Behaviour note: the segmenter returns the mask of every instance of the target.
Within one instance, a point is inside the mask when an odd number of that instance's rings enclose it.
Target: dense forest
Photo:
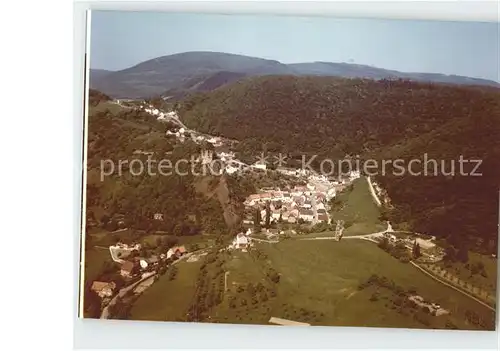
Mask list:
[[[262,151],[283,152],[289,155],[314,154],[335,159],[350,155],[359,155],[365,159],[422,159],[424,154],[438,160],[445,160],[448,170],[452,161],[458,162],[459,157],[483,161],[477,172],[483,173],[478,177],[458,175],[458,163],[455,175],[419,176],[386,174],[377,176],[377,180],[387,192],[391,202],[384,215],[393,221],[413,230],[446,238],[455,246],[466,245],[490,252],[496,252],[498,212],[498,189],[500,173],[500,89],[469,87],[395,80],[371,80],[316,77],[268,76],[244,79],[211,92],[191,95],[176,105],[182,119],[187,125],[200,131],[220,135],[242,141],[238,146],[239,152],[254,153]],[[470,163],[466,167],[470,172],[474,165]]]
[[[359,153],[429,132],[449,121],[469,116],[477,117],[498,114],[499,90],[491,88],[471,88],[404,81],[345,79],[325,77],[268,76],[244,79],[211,92],[195,94],[178,104],[177,109],[187,125],[202,132],[220,134],[232,139],[243,140],[255,147],[266,147],[270,150],[285,152],[318,152],[341,156],[346,154]]]

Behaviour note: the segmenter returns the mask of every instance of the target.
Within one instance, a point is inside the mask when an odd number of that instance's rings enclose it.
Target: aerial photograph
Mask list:
[[[115,11],[91,11],[87,35],[85,83],[84,163],[79,296],[80,318],[286,326],[316,326],[478,330],[495,330],[500,199],[500,132],[499,23],[253,15]]]

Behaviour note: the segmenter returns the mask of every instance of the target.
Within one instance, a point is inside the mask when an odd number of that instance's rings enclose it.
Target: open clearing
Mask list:
[[[347,187],[343,192],[339,193],[338,198],[339,204],[332,209],[331,215],[333,224],[337,220],[344,220],[346,227],[344,231],[344,236],[367,234],[384,230],[387,226],[379,220],[380,210],[374,202],[369,191],[368,181],[363,177],[356,180],[352,183],[352,189],[350,192]]]
[[[195,292],[197,276],[201,265],[200,261],[190,263],[183,261],[175,265],[178,269],[178,273],[174,280],[169,280],[169,276],[168,272],[160,277],[158,281],[156,282],[143,293],[134,304],[131,310],[131,314],[130,319],[135,320],[170,321],[184,320],[187,309]]]
[[[85,282],[91,282],[96,279],[101,272],[102,272],[102,268],[105,262],[113,263],[108,248],[103,249],[99,248],[92,248],[85,251],[85,267],[84,276]]]

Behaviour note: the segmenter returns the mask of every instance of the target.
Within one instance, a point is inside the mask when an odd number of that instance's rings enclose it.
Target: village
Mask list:
[[[283,189],[277,188],[262,188],[258,193],[250,195],[244,203],[248,217],[244,221],[244,223],[253,223],[254,219],[252,215],[257,211],[263,223],[268,211],[272,222],[297,223],[309,223],[313,225],[322,222],[330,224],[331,220],[329,214],[329,203],[336,195],[340,191],[349,183],[360,177],[359,171],[354,171],[349,174],[349,179],[330,181],[325,176],[317,175],[309,175],[306,185],[297,185]],[[278,169],[277,172],[284,172],[284,169]],[[287,171],[289,175],[296,171]]]
[[[119,290],[127,291],[131,289],[136,293],[140,293],[146,288],[154,282],[154,276],[161,271],[174,264],[179,260],[191,256],[187,251],[184,245],[170,247],[167,252],[157,255],[153,254],[148,257],[144,257],[140,255],[142,245],[137,243],[129,245],[119,242],[114,245],[109,246],[109,251],[111,258],[118,266],[119,279],[109,281],[93,281],[90,289],[98,295],[101,299],[101,309],[113,304],[113,297],[119,295]],[[121,286],[117,285],[120,280]]]
[[[337,194],[351,182],[360,177],[359,172],[351,172],[346,179],[330,181],[326,177],[314,174],[306,174],[297,170],[280,168],[275,171],[305,183],[305,185],[296,185],[283,188],[262,188],[258,193],[249,195],[244,204],[246,211],[250,216],[243,220],[243,224],[254,224],[255,218],[251,216],[257,211],[261,226],[265,224],[268,211],[271,223],[305,224],[314,225],[318,223],[326,223],[330,224],[329,203]],[[154,276],[187,256],[188,260],[195,260],[197,256],[187,252],[186,246],[172,246],[164,253],[145,256],[140,243],[127,244],[120,242],[108,247],[112,261],[119,265],[118,271],[122,285],[114,281],[93,281],[90,289],[102,299],[101,308],[106,311],[106,307],[113,304],[113,297],[119,295],[121,290],[129,290],[132,286],[134,292],[140,293],[154,282]],[[251,227],[244,232],[238,233],[226,250],[241,250],[245,252],[253,245],[253,241],[263,241],[252,235],[256,234]],[[266,238],[272,240],[277,240],[278,236],[285,232],[267,228],[263,233]],[[212,159],[212,154],[204,150],[199,157],[200,162],[205,163]],[[234,154],[222,150],[218,156],[228,161],[233,160]],[[265,169],[265,165],[257,165],[257,169]]]
[[[297,240],[333,240],[340,241],[343,237],[343,221],[332,218],[333,200],[361,176],[359,170],[352,170],[343,176],[329,177],[301,168],[271,167],[263,160],[247,164],[237,158],[233,148],[233,141],[220,137],[203,134],[185,127],[175,112],[162,112],[155,108],[140,106],[147,112],[157,117],[158,121],[171,121],[178,127],[170,127],[166,132],[167,136],[175,138],[182,143],[189,139],[201,146],[201,151],[195,161],[203,165],[221,165],[225,174],[244,174],[253,173],[270,175],[265,186],[261,185],[258,191],[247,196],[243,203],[244,211],[241,229],[224,248],[219,248],[219,252],[226,251],[250,252],[247,256],[259,248],[259,243],[277,244],[284,239],[292,237]],[[188,262],[195,262],[208,253],[210,248],[189,252],[184,245],[170,247],[163,253],[145,254],[139,243],[125,244],[119,242],[108,247],[112,260],[120,266],[115,268],[118,279],[99,279],[92,282],[91,289],[101,300],[101,318],[109,318],[111,306],[128,293],[139,295],[156,281],[168,269],[169,275],[177,274],[176,269],[169,268],[184,259]],[[402,262],[409,263],[428,274],[433,272],[425,265],[439,263],[444,257],[444,249],[436,244],[435,238],[410,232],[394,231],[387,221],[387,229],[377,232],[356,235],[348,234],[345,239],[361,239],[371,241]],[[430,302],[418,295],[410,295],[407,299],[431,315],[438,316],[450,313],[436,303]],[[366,177],[369,191],[376,206],[391,206],[390,200],[382,188],[369,177]],[[326,235],[314,231],[323,226],[327,229]],[[275,322],[269,321],[274,324],[290,323],[289,319]],[[153,216],[155,220],[163,220],[159,212]],[[303,228],[307,228],[308,235],[295,235],[304,233]],[[139,153],[153,153],[135,150]],[[227,271],[223,278],[227,279]]]

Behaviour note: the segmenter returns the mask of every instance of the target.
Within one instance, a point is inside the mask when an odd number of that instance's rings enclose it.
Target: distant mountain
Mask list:
[[[392,78],[397,78],[401,76],[401,72],[382,69],[364,65],[342,63],[320,62],[314,62],[310,63],[305,63],[289,64],[298,74],[303,75],[331,76],[335,76],[347,78],[369,78],[373,79]]]
[[[213,90],[227,83],[233,82],[247,76],[282,75],[297,75],[335,76],[349,78],[390,79],[396,79],[400,78],[418,81],[427,81],[452,84],[483,85],[500,87],[498,83],[488,80],[451,75],[424,73],[407,73],[356,64],[323,62],[284,64],[278,61],[233,54],[213,52],[185,52],[161,57],[146,61],[129,68],[118,71],[91,70],[91,88],[96,89],[112,97],[129,98],[140,98],[161,95],[181,97],[191,92]]]
[[[365,65],[342,63],[320,62],[314,62],[312,63],[304,63],[290,64],[287,66],[291,67],[300,75],[334,76],[348,78],[390,79],[405,79],[417,81],[423,81],[452,84],[489,86],[500,87],[499,83],[490,80],[454,75],[449,75],[433,73],[409,73],[383,69]]]
[[[91,81],[91,87],[114,97],[138,98],[159,95],[171,89],[181,89],[189,82],[203,77],[207,78],[211,75],[222,72],[231,72],[235,74],[254,75],[254,76],[274,74],[285,75],[294,74],[293,69],[277,61],[232,54],[211,52],[187,52],[161,57],[146,61],[124,70],[114,72]]]
[[[90,69],[90,78],[91,82],[97,79],[103,78],[104,77],[113,72],[113,71],[106,70],[100,69]]]

